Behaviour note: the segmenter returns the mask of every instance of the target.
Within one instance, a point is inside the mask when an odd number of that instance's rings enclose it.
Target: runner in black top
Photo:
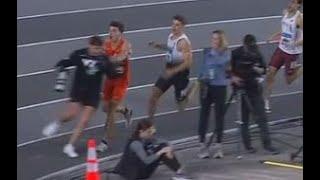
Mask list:
[[[51,123],[43,129],[43,134],[46,136],[50,136],[56,133],[62,123],[72,120],[79,112],[82,108],[83,112],[80,121],[77,125],[67,145],[64,147],[63,152],[67,154],[70,157],[77,157],[78,155],[74,150],[74,144],[81,134],[83,129],[84,129],[92,115],[93,115],[99,104],[101,88],[101,85],[104,73],[109,74],[111,73],[108,63],[108,58],[104,54],[102,46],[103,43],[100,37],[94,36],[89,39],[89,46],[90,47],[74,51],[70,56],[69,59],[62,60],[57,63],[56,67],[59,69],[60,73],[65,71],[65,67],[76,66],[76,70],[70,95],[70,101],[66,110],[59,119]]]

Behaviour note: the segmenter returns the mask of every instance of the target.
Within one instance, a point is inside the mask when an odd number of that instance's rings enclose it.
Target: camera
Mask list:
[[[64,92],[66,88],[66,83],[68,75],[68,71],[61,67],[59,67],[58,70],[58,74],[56,79],[55,88],[54,86],[55,91],[60,92]]]

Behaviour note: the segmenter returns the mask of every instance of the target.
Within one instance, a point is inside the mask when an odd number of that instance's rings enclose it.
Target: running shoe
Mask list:
[[[265,99],[265,112],[267,113],[271,113],[272,112],[271,109],[269,100]]]
[[[44,128],[42,132],[43,135],[48,137],[54,135],[59,129],[61,125],[59,121],[54,121],[50,123],[46,126]]]
[[[98,146],[97,145],[96,151],[100,152],[104,152],[108,150],[109,148],[108,144],[106,140],[102,140]]]
[[[206,145],[205,143],[201,143],[200,148],[198,155],[198,158],[202,159],[209,158],[210,157],[209,150]]]
[[[73,158],[75,158],[79,156],[75,151],[75,149],[73,145],[72,144],[68,144],[64,146],[63,151],[64,153],[68,155],[68,157]]]
[[[222,148],[222,144],[221,143],[217,143],[214,148],[216,151],[216,152],[213,157],[217,159],[223,158],[224,156]]]

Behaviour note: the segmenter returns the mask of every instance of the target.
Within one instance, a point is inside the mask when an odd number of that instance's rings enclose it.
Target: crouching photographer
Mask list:
[[[278,154],[278,151],[271,145],[271,141],[267,122],[267,118],[266,114],[264,110],[264,104],[262,82],[262,75],[266,73],[266,65],[256,43],[256,38],[252,35],[249,34],[244,37],[242,46],[232,51],[231,58],[231,67],[232,75],[231,82],[234,91],[242,92],[241,97],[241,122],[242,120],[241,130],[243,142],[245,147],[248,152],[253,153],[257,151],[252,147],[250,138],[249,129],[249,118],[254,117],[255,121],[258,125],[260,129],[260,133],[264,149],[272,154]],[[253,116],[249,116],[251,112]]]
[[[131,180],[142,179],[146,179],[150,178],[155,171],[158,166],[162,163],[168,167],[176,173],[172,178],[172,180],[188,180],[192,178],[187,177],[181,165],[174,154],[172,149],[168,142],[155,137],[156,130],[152,122],[148,120],[141,120],[138,124],[132,136],[128,141],[123,154],[119,162],[116,166],[113,172],[117,176],[109,180],[120,179]]]

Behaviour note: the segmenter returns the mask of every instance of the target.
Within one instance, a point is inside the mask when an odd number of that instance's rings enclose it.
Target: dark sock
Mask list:
[[[108,143],[106,139],[104,138],[100,141],[103,143],[107,145],[108,145]]]

